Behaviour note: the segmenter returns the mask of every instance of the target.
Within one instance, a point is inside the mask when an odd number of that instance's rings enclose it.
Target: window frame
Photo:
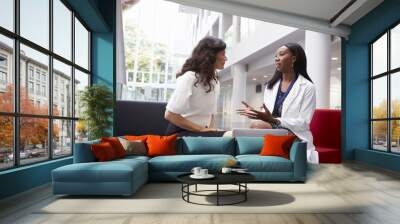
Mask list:
[[[0,116],[8,117],[12,117],[13,121],[13,166],[0,168],[0,172],[40,163],[56,159],[56,160],[68,157],[73,156],[75,139],[75,130],[76,122],[80,118],[75,116],[75,109],[73,106],[70,116],[59,116],[53,115],[53,64],[53,58],[71,67],[71,90],[72,94],[71,105],[74,105],[76,96],[74,85],[75,79],[75,69],[76,69],[88,75],[89,79],[88,86],[92,85],[91,53],[92,45],[91,41],[92,31],[78,14],[72,8],[65,0],[59,0],[71,13],[70,23],[72,28],[71,33],[71,59],[67,59],[53,51],[53,31],[54,33],[53,24],[54,20],[53,13],[53,0],[48,0],[49,6],[49,47],[48,49],[27,39],[20,35],[20,0],[13,0],[14,19],[14,30],[12,31],[0,26],[0,35],[12,39],[13,43],[13,51],[12,53],[13,61],[11,69],[14,81],[14,100],[14,108],[13,112],[0,112]],[[20,48],[21,43],[22,44],[48,56],[48,72],[47,77],[48,81],[45,88],[45,94],[48,98],[48,106],[49,110],[46,115],[21,113],[20,108],[20,89],[21,85],[20,68],[21,63]],[[42,118],[47,119],[48,125],[47,145],[48,155],[38,162],[34,162],[21,164],[20,151],[20,118]],[[53,145],[53,123],[58,120],[71,121],[71,153],[67,155],[57,156],[53,155],[55,147]],[[88,32],[88,70],[75,63],[75,18],[79,21]],[[27,62],[26,82],[32,81],[34,86],[34,92],[36,92],[35,85],[38,83],[42,84],[41,76],[43,71],[39,71],[39,81],[36,76],[37,68],[33,67],[33,79],[31,79],[30,72],[31,65]],[[43,96],[41,93],[36,96]]]
[[[392,88],[391,84],[392,76],[399,72],[400,72],[400,67],[395,68],[391,69],[391,30],[397,26],[400,26],[400,21],[397,21],[380,34],[374,39],[368,43],[369,51],[369,108],[369,149],[375,151],[383,152],[398,155],[400,152],[392,152],[392,121],[400,120],[400,117],[392,117],[392,101],[391,94]],[[382,77],[386,77],[387,93],[387,103],[386,107],[387,113],[385,118],[373,118],[373,82],[374,80]],[[374,75],[373,72],[373,44],[378,40],[386,34],[387,36],[387,64],[386,71],[382,73]],[[377,121],[386,121],[387,130],[386,147],[386,151],[381,150],[374,148],[373,123]]]

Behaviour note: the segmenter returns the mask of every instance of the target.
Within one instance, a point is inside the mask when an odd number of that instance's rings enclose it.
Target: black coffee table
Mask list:
[[[246,173],[230,173],[226,174],[218,173],[213,174],[215,177],[211,179],[194,179],[190,177],[191,173],[186,174],[178,175],[177,180],[183,184],[181,189],[182,193],[182,199],[187,202],[190,203],[202,205],[216,205],[214,204],[207,204],[197,203],[190,200],[190,196],[193,196],[216,197],[217,206],[238,204],[247,200],[247,193],[249,190],[246,184],[255,180],[255,178],[253,175]],[[229,197],[232,196],[241,196],[240,200],[229,203],[220,203],[221,197]],[[216,185],[216,190],[198,190],[196,185]],[[220,189],[220,185],[234,185],[238,186],[238,190],[228,190]],[[190,186],[195,185],[195,191],[190,191]],[[206,194],[204,193],[214,192],[217,194]]]

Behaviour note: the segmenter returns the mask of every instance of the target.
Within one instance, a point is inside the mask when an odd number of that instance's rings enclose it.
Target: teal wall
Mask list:
[[[1,186],[0,195],[0,199],[22,192],[41,185],[48,183],[51,179],[51,171],[56,168],[62,166],[67,165],[72,163],[72,157],[57,160],[47,161],[43,163],[36,164],[22,167],[10,170],[0,172],[0,180]]]
[[[66,0],[90,29],[92,32],[91,44],[92,42],[91,60],[92,82],[106,84],[113,92],[115,97],[115,41],[115,1],[107,0]],[[42,163],[17,168],[0,172],[0,199],[22,192],[47,183],[51,181],[51,171],[56,168],[62,166],[72,163],[72,157],[62,159],[49,161]],[[114,131],[110,128],[110,132]]]
[[[343,38],[342,45],[342,81],[343,131],[343,159],[360,161],[385,168],[399,171],[400,163],[399,157],[392,154],[389,160],[388,154],[369,150],[370,133],[369,114],[370,97],[369,96],[369,44],[381,34],[394,24],[400,22],[400,0],[386,0],[356,23],[351,26],[351,34],[346,42]]]
[[[98,2],[98,9],[101,13],[108,28],[109,28],[107,32],[97,31],[93,31],[91,40],[92,42],[92,64],[91,68],[92,74],[92,83],[99,83],[108,86],[113,93],[114,102],[116,102],[116,71],[115,67],[116,63],[115,50],[115,42],[116,38],[115,34],[116,28],[115,26],[116,22],[116,14],[115,16],[116,8],[115,1],[103,1]],[[113,125],[113,127],[110,127],[109,132],[111,135],[115,135]],[[113,113],[113,117],[110,119],[115,120],[114,117],[115,113]]]

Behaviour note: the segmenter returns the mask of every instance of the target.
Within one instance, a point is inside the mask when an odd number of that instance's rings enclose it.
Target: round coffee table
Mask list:
[[[253,175],[246,173],[231,173],[225,174],[219,173],[213,174],[215,177],[211,179],[194,179],[190,177],[191,173],[186,174],[178,175],[177,180],[182,183],[182,199],[187,202],[190,203],[202,205],[217,205],[217,206],[238,204],[247,200],[247,193],[249,190],[246,184],[255,180],[255,178]],[[216,204],[207,204],[197,203],[190,200],[190,196],[216,197]],[[220,203],[221,197],[231,197],[234,196],[241,196],[239,200],[229,203]],[[215,185],[217,189],[213,190],[198,190],[196,185]],[[234,185],[238,186],[237,190],[228,190],[220,189],[220,185]],[[192,185],[196,186],[194,191],[190,191],[190,186],[194,186]],[[204,193],[215,192],[215,194],[206,194]]]

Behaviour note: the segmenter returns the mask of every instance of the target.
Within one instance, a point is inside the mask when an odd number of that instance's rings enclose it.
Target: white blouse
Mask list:
[[[200,82],[195,87],[194,84],[196,81],[195,72],[189,71],[177,78],[176,84],[176,88],[171,97],[166,107],[167,110],[174,113],[179,114],[192,122],[204,127],[208,126],[210,122],[212,115],[217,113],[217,102],[220,90],[220,83],[218,82],[214,83],[214,89],[207,93],[208,87],[204,87]]]

